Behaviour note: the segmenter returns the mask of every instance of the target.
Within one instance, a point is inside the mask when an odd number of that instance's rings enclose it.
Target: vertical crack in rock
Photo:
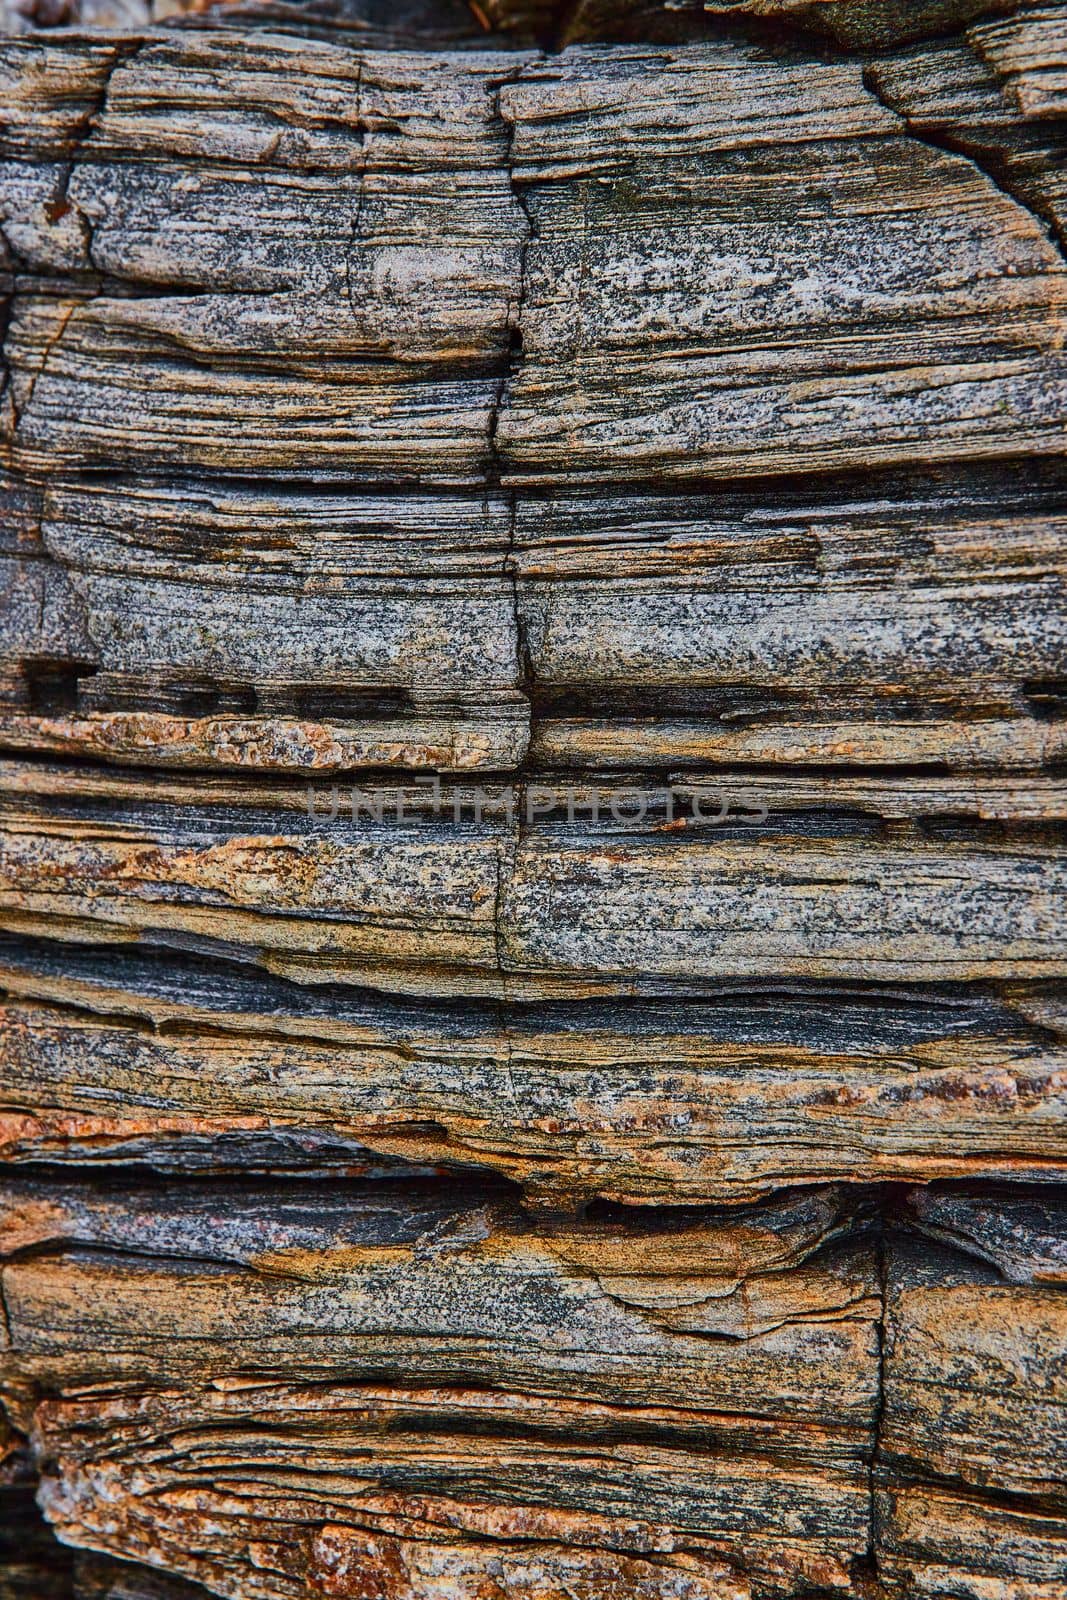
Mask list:
[[[358,59],[355,89],[356,100],[354,130],[359,150],[359,187],[345,257],[345,294],[353,317],[357,316],[352,283],[352,262],[361,231],[366,189],[367,127],[362,115],[362,96],[364,63],[362,56]]]
[[[145,41],[138,38],[117,43],[105,69],[97,97],[76,124],[70,135],[70,153],[60,170],[55,189],[46,209],[50,221],[57,222],[70,211],[74,211],[83,235],[88,263],[94,270],[101,271],[95,259],[95,225],[92,219],[70,199],[69,189],[82,149],[106,114],[113,78],[118,69],[132,62],[142,49]]]
[[[524,60],[515,70],[498,81],[494,93],[493,114],[504,135],[503,163],[513,198],[524,219],[524,233],[519,247],[516,294],[508,299],[506,317],[507,348],[505,365],[498,382],[490,410],[487,426],[488,463],[486,472],[487,486],[497,486],[501,483],[502,465],[497,436],[500,417],[507,399],[508,389],[522,355],[523,341],[522,323],[528,250],[535,235],[535,225],[525,195],[523,185],[515,180],[513,152],[515,133],[514,123],[504,114],[502,98],[504,89],[522,81],[526,64]],[[511,535],[508,556],[509,563],[514,542],[515,501],[512,495]]]
[[[506,875],[504,856],[502,851],[496,858],[496,877],[493,912],[494,956],[502,993],[506,987],[506,979],[504,971],[502,927],[503,904],[506,887]],[[499,1009],[499,1022],[502,1029],[506,1028],[506,995],[501,1001]],[[510,1078],[510,1046],[509,1048],[509,1082]]]
[[[887,1321],[888,1309],[888,1260],[886,1242],[886,1199],[882,1200],[877,1219],[878,1232],[876,1245],[878,1278],[881,1298],[881,1311],[876,1328],[877,1352],[876,1388],[873,1413],[871,1453],[868,1474],[869,1496],[869,1528],[868,1561],[876,1580],[878,1579],[878,1510],[876,1476],[879,1464],[885,1400]]]
[[[16,430],[19,426],[22,416],[30,409],[37,384],[46,372],[54,352],[59,345],[75,313],[83,303],[80,299],[71,303],[63,315],[55,331],[49,338],[36,369],[30,374],[23,402],[20,408],[16,403],[12,386],[12,408]]]
[[[500,486],[503,466],[498,443],[498,427],[511,383],[523,355],[523,315],[525,303],[527,263],[530,246],[536,235],[536,225],[526,197],[524,185],[515,179],[513,154],[515,126],[504,114],[502,100],[503,89],[521,81],[526,67],[524,63],[497,84],[493,110],[505,136],[504,161],[512,196],[524,220],[524,233],[519,247],[517,292],[507,311],[508,349],[506,367],[499,380],[488,422],[487,434],[489,451],[488,483]],[[511,583],[518,672],[518,687],[528,693],[533,686],[533,670],[521,606],[515,557],[517,534],[517,492],[508,491],[508,543],[502,570]]]
[[[69,189],[83,148],[106,113],[114,75],[119,68],[128,64],[139,54],[145,42],[142,38],[117,42],[108,60],[96,98],[77,121],[69,137],[69,153],[59,170],[56,185],[45,209],[49,222],[56,223],[73,211],[83,238],[88,266],[97,272],[102,271],[95,257],[95,222],[70,198]],[[13,429],[17,434],[23,416],[31,404],[37,383],[44,373],[74,314],[83,301],[74,302],[63,317],[54,335],[49,339],[37,368],[30,377],[25,396],[21,406],[16,403],[13,384],[5,357],[5,348],[15,305],[16,295],[13,288],[0,323],[0,365],[3,375],[0,385],[0,402],[5,396],[10,399]]]
[[[523,218],[523,232],[518,252],[516,293],[508,301],[506,314],[507,358],[495,390],[487,422],[487,459],[485,482],[487,492],[494,488],[506,494],[508,514],[507,543],[502,562],[502,576],[510,583],[516,659],[516,687],[529,695],[533,684],[533,671],[521,602],[516,559],[518,496],[514,489],[502,489],[503,463],[498,440],[499,423],[523,349],[523,320],[528,252],[537,229],[521,183],[515,180],[513,151],[516,125],[504,114],[503,90],[522,81],[526,65],[525,60],[496,84],[492,112],[504,138],[503,162],[513,199]],[[502,1007],[506,1001],[506,979],[504,971],[502,919],[507,873],[503,855],[497,860],[497,880],[494,910],[494,936],[496,961],[503,994]],[[525,758],[514,774],[514,798],[511,816],[511,849],[517,849],[526,805]],[[507,1038],[507,1020],[502,1008],[500,1023]]]
[[[862,77],[863,85],[885,110],[897,117],[910,137],[931,149],[966,160],[983,178],[1036,222],[1067,265],[1067,231],[1051,207],[1043,209],[1038,196],[1027,192],[1013,176],[1007,163],[990,148],[960,135],[934,129],[931,125],[916,117],[892,97],[880,74],[876,63],[868,63],[863,67]]]

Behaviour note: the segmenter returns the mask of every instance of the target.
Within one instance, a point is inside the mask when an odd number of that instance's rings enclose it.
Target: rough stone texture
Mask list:
[[[0,1057],[0,1148],[8,1161],[150,1163],[155,1167],[415,1163],[484,1166],[522,1183],[529,1203],[571,1206],[583,1195],[638,1202],[745,1200],[790,1183],[973,1176],[1055,1180],[1061,1171],[1064,1055],[1043,1013],[1010,998],[901,997],[747,994],[686,1003],[539,1006],[533,1014],[361,999],[327,988],[303,992],[180,957],[82,956],[11,946],[0,953],[0,977],[8,992]]]
[[[884,1394],[876,1483],[876,1515],[884,1548],[881,1565],[886,1581],[910,1594],[1054,1596],[1067,1578],[1067,1506],[1060,1467],[1065,1441],[1063,1370],[1067,1302],[1062,1293],[1065,1237],[1062,1214],[1036,1221],[1013,1202],[963,1206],[971,1214],[961,1230],[969,1254],[999,1257],[1002,1274],[939,1251],[932,1256],[907,1244],[891,1255],[888,1275]],[[924,1220],[939,1210],[923,1197],[916,1206]]]
[[[993,1234],[1012,1279],[915,1238],[903,1213],[886,1241],[885,1291],[878,1272],[879,1228],[864,1200],[826,1189],[740,1213],[682,1212],[534,1223],[503,1196],[471,1189],[460,1205],[438,1187],[295,1188],[111,1188],[34,1182],[10,1185],[3,1202],[4,1290],[11,1347],[5,1365],[9,1404],[43,1465],[42,1504],[63,1538],[108,1553],[149,1559],[230,1596],[479,1594],[491,1580],[509,1597],[554,1591],[722,1597],[852,1589],[873,1557],[902,1592],[1051,1595],[1064,1578],[1063,1397],[1055,1374],[1067,1326],[1067,1302],[1045,1266],[1067,1243],[1062,1205],[989,1200],[971,1230]],[[967,1517],[987,1530],[977,1548],[962,1545]]]
[[[115,33],[97,0],[53,15],[41,0],[0,45],[0,210],[4,380],[0,405],[0,1140],[0,1599],[238,1600],[1059,1600],[1067,1590],[1063,1352],[1067,1344],[1065,816],[1065,34],[1061,10],[811,4],[731,8],[588,4],[523,12],[526,34],[618,41],[551,52],[490,33],[513,9],[271,0],[125,12]],[[27,1516],[31,1484],[61,1546]]]
[[[473,48],[485,43],[486,18],[473,13],[464,0],[0,0],[0,32],[18,34],[75,26],[112,30],[150,27],[217,28],[285,33],[375,48]]]
[[[432,786],[362,785],[334,818],[304,785],[171,777],[9,763],[2,765],[0,925],[12,931],[98,943],[170,945],[223,955],[305,982],[355,981],[396,993],[528,998],[687,991],[710,980],[775,978],[927,981],[1064,977],[1067,966],[1061,939],[1066,867],[1061,849],[1039,820],[1016,841],[971,823],[973,817],[1018,821],[1019,807],[968,782],[899,794],[889,783],[809,790],[706,780],[671,790],[586,785],[569,793],[591,816],[568,821],[565,802],[551,785]],[[1049,778],[1021,815],[1062,820],[1064,785]],[[892,821],[916,817],[898,833]]]

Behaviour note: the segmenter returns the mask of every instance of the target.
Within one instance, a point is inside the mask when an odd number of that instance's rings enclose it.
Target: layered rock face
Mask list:
[[[197,1600],[1059,1600],[1067,1591],[1065,1456],[1067,545],[1067,29],[1062,8],[857,3],[440,5],[244,0],[211,6],[10,6],[0,47],[0,231],[4,304],[0,497],[0,1600]]]

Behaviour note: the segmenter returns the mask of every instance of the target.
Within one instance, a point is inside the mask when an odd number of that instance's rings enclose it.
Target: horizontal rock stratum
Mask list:
[[[0,1595],[70,1600],[1057,1600],[1067,1593],[1066,1196],[1067,294],[1067,37],[1062,8],[963,0],[714,4],[239,0],[229,5],[33,0],[0,37],[0,1281]]]

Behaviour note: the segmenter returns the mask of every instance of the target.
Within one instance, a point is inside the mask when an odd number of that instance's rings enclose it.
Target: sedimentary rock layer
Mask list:
[[[365,785],[344,796],[282,781],[269,785],[12,763],[4,765],[0,925],[11,931],[90,942],[174,945],[249,961],[304,982],[352,981],[399,993],[504,997],[683,992],[709,980],[787,978],[931,981],[1063,977],[1064,856],[1053,832],[1063,810],[1063,783],[1047,779],[1021,809],[1010,790],[980,780],[899,790],[878,780],[827,790],[704,780],[664,788],[515,786]]]
[[[985,1176],[1055,1182],[1063,1173],[1064,1053],[1051,994],[739,992],[687,1003],[555,1004],[534,1009],[400,1003],[326,988],[305,991],[177,955],[91,955],[13,944],[0,951],[0,983],[8,993],[0,1017],[0,1149],[6,1161],[149,1164],[158,1168],[424,1165],[491,1169],[522,1183],[529,1203],[569,1208],[596,1194],[642,1203],[746,1199],[794,1183]]]
[[[960,1593],[978,1594],[1007,1558],[1018,1594],[1046,1595],[1063,1572],[1063,1504],[1055,1466],[1063,1425],[1052,1372],[1065,1330],[1063,1217],[1058,1206],[1008,1199],[970,1208],[971,1250],[990,1232],[1012,1279],[916,1237],[904,1212],[879,1219],[870,1203],[827,1190],[738,1214],[693,1211],[534,1224],[500,1193],[454,1200],[448,1187],[378,1186],[351,1189],[113,1188],[34,1183],[10,1184],[3,1201],[4,1285],[10,1343],[3,1370],[12,1409],[44,1464],[43,1505],[64,1538],[120,1557],[148,1557],[225,1595],[358,1594],[388,1574],[386,1594],[475,1593],[495,1577],[505,1595],[527,1595],[555,1585],[640,1595],[735,1596],[849,1589],[873,1551],[911,1573],[920,1593],[949,1576]],[[961,1551],[954,1501],[988,1527],[980,1548]],[[939,1576],[919,1548],[940,1514]],[[998,1496],[1003,1472],[1013,1474],[1010,1508]],[[1031,1558],[1018,1555],[1030,1524]]]
[[[12,748],[141,764],[322,774],[386,767],[508,771],[525,759],[533,723],[534,764],[544,767],[855,764],[1038,769],[1062,757],[1062,722],[1053,717],[1064,660],[1063,495],[1055,467],[1006,471],[801,491],[523,496],[279,490],[186,483],[9,486],[4,635],[9,708],[0,712],[0,742]]]
[[[200,766],[509,768],[524,758],[533,701],[535,756],[550,764],[848,760],[1039,765],[1058,748],[1045,714],[1062,676],[1063,260],[1048,233],[1059,207],[1058,129],[1017,86],[1037,78],[1006,23],[865,68],[721,39],[702,46],[579,53],[376,54],[265,34],[241,45],[241,73],[229,74],[226,34],[7,41],[2,226],[10,257],[2,664],[5,744]]]
[[[575,5],[522,11],[549,49],[469,41],[466,12],[332,0],[306,7],[242,2],[123,33],[64,30],[0,41],[0,227],[5,308],[0,451],[0,1388],[6,1413],[0,1458],[77,1558],[42,1542],[0,1582],[92,1600],[823,1600],[1058,1600],[1067,1585],[1063,1402],[1065,913],[1064,27],[1047,6],[992,18],[981,4],[744,6]],[[879,53],[831,52],[804,36],[822,30]],[[555,51],[570,37],[638,41]]]

